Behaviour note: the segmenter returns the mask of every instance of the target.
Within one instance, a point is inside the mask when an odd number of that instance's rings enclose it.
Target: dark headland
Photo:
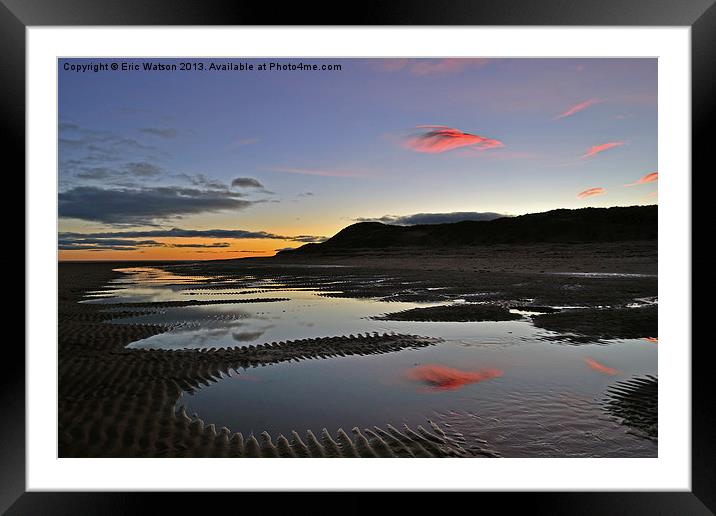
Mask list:
[[[293,251],[283,251],[279,254],[323,253],[368,248],[388,249],[402,247],[415,247],[438,248],[489,244],[609,242],[633,240],[653,240],[657,238],[657,206],[633,206],[608,208],[561,209],[545,212],[512,217],[504,217],[488,221],[464,221],[451,223],[404,226],[391,225],[378,222],[360,222],[347,227],[325,242],[307,244]]]
[[[379,266],[465,270],[515,271],[656,273],[657,258],[658,206],[631,206],[606,208],[560,209],[544,212],[484,221],[466,221],[450,223],[403,226],[385,224],[378,222],[361,222],[348,226],[324,242],[306,244],[296,249],[282,251],[269,260],[286,263],[335,263],[366,267]]]

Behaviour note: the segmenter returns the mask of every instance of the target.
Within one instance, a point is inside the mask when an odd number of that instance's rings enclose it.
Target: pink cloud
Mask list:
[[[582,102],[576,104],[570,107],[566,110],[553,118],[556,119],[554,120],[569,117],[593,105],[600,103],[601,101],[597,99],[589,99]]]
[[[592,369],[598,372],[608,375],[612,376],[617,375],[619,371],[600,363],[593,359],[589,358],[585,358],[584,360],[587,365]]]
[[[596,188],[591,188],[581,192],[577,194],[577,198],[584,198],[593,196],[597,195],[601,195],[606,193],[606,189],[599,187],[594,187]]]
[[[477,371],[465,371],[441,365],[432,364],[416,367],[408,371],[406,375],[409,379],[421,382],[427,385],[430,390],[446,391],[459,389],[466,385],[477,383],[494,378],[499,377],[503,375],[503,371],[498,369],[488,369]]]
[[[613,142],[608,142],[603,144],[595,145],[589,148],[586,153],[581,158],[588,158],[609,149],[616,147],[621,146],[626,143],[622,141],[615,141]]]
[[[440,125],[420,125],[416,128],[429,130],[421,134],[413,136],[407,139],[405,143],[406,147],[417,152],[430,153],[440,153],[463,147],[475,150],[484,150],[503,146],[502,142],[498,140],[463,132],[461,130]]]
[[[636,182],[625,185],[626,186],[633,186],[641,184],[646,184],[658,181],[658,172],[652,172],[642,177],[638,180]]]
[[[384,71],[392,72],[401,71],[406,71],[413,75],[433,75],[458,73],[470,69],[477,69],[481,68],[489,63],[489,59],[477,58],[446,58],[444,59],[382,59],[379,63],[379,68]]]

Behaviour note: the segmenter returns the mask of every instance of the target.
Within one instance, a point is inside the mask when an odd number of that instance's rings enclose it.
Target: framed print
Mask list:
[[[377,4],[346,23],[288,10],[276,16],[259,6],[239,14],[225,5],[153,3],[3,2],[3,108],[9,155],[16,154],[26,178],[26,349],[10,348],[4,384],[6,423],[3,427],[3,508],[8,514],[133,513],[155,495],[139,491],[364,491],[518,492],[557,513],[712,513],[714,473],[708,361],[692,334],[692,164],[705,160],[705,131],[713,87],[714,9],[711,2],[582,3],[565,12],[556,1],[525,8],[509,1],[486,14],[474,5]],[[488,499],[507,505],[504,493]]]

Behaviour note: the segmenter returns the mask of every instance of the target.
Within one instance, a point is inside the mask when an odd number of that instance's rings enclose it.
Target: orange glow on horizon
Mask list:
[[[303,243],[270,239],[228,239],[229,247],[204,247],[200,248],[182,247],[190,244],[203,245],[211,245],[220,240],[215,238],[183,238],[179,239],[155,238],[155,240],[167,246],[139,247],[133,250],[60,250],[58,255],[59,261],[164,261],[187,260],[193,261],[229,259],[266,256],[274,256],[277,249],[292,247],[299,247]]]

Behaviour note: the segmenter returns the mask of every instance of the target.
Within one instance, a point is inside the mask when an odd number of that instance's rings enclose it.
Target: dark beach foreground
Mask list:
[[[143,306],[123,306],[110,313],[97,304],[78,303],[87,292],[99,289],[122,274],[114,269],[139,266],[138,262],[59,263],[59,456],[64,457],[401,457],[496,456],[488,443],[466,443],[463,436],[432,422],[413,428],[395,428],[376,420],[374,428],[350,428],[331,434],[323,432],[283,435],[243,435],[176,410],[176,403],[182,392],[192,392],[212,383],[234,370],[288,361],[327,359],[336,356],[393,353],[408,348],[434,346],[436,340],[415,335],[365,334],[306,339],[229,349],[177,350],[127,349],[129,343],[167,331],[167,326],[152,324],[112,324],[112,320],[130,315]],[[164,268],[181,275],[216,274],[228,276],[244,274],[249,267],[252,275],[280,275],[283,281],[297,288],[325,289],[328,296],[440,302],[458,299],[487,304],[490,309],[455,312],[448,306],[425,313],[395,315],[416,320],[501,320],[508,308],[536,309],[541,306],[611,307],[612,313],[605,321],[589,311],[561,310],[540,315],[539,324],[578,339],[604,339],[656,333],[656,306],[627,313],[629,302],[657,296],[656,241],[571,245],[567,244],[511,245],[421,253],[407,250],[392,253],[360,252],[337,256],[272,258],[190,263],[144,264]],[[645,438],[656,439],[655,377],[618,384],[604,407]],[[375,283],[370,279],[388,271],[392,280]],[[314,268],[318,264],[344,266]],[[341,279],[340,292],[332,285]]]
[[[385,249],[359,248],[346,251],[340,249],[324,250],[320,253],[280,253],[274,258],[248,258],[244,260],[262,263],[319,265],[324,264],[345,265],[369,269],[378,269],[468,272],[563,272],[646,274],[657,275],[657,251],[658,245],[655,239],[617,242],[580,243],[487,244],[478,246],[433,249],[419,248],[399,248]],[[222,261],[229,268],[234,260]]]
[[[129,265],[116,263],[60,263],[59,271],[59,457],[324,457],[462,456],[468,453],[438,427],[410,429],[380,428],[340,432],[332,436],[325,432],[317,436],[310,432],[272,438],[266,432],[257,437],[242,435],[175,411],[175,404],[182,391],[190,392],[218,379],[233,369],[253,367],[290,360],[324,358],[341,355],[386,353],[406,348],[429,346],[433,341],[418,336],[370,335],[304,340],[232,350],[186,351],[133,350],[124,348],[130,342],[166,331],[165,327],[154,325],[115,325],[94,305],[77,303],[86,291],[98,288],[117,275],[112,269]],[[114,312],[112,317],[123,317],[127,312]]]

